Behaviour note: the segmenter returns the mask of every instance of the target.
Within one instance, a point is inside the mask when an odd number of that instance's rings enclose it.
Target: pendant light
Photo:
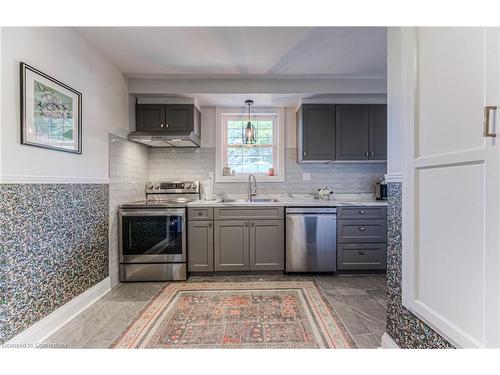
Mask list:
[[[248,120],[247,124],[244,128],[243,140],[245,144],[255,144],[256,142],[256,130],[251,121],[251,105],[253,105],[253,100],[246,100],[245,103],[248,107]]]

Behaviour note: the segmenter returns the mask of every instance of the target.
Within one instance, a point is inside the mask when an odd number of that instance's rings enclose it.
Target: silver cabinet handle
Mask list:
[[[200,216],[204,215],[203,214],[203,212],[199,211],[198,214]]]
[[[358,250],[359,255],[365,255],[365,251],[364,250],[360,250],[359,252]]]
[[[364,210],[360,210],[359,213],[360,214],[365,214],[365,211]]]
[[[361,231],[365,231],[366,228],[364,227],[359,227],[358,229]]]
[[[305,152],[303,152],[303,155],[306,156],[308,154]]]
[[[374,156],[374,152],[372,150],[370,153],[370,157],[373,157]]]
[[[492,110],[496,110],[497,108],[497,106],[485,106],[484,109],[484,137],[496,137],[496,134],[494,133],[490,133],[489,127],[490,119],[490,111]]]
[[[164,126],[164,124],[160,124],[160,127],[163,128]]]
[[[245,222],[244,227],[248,227],[248,222]]]
[[[212,223],[209,223],[208,226],[210,228],[212,228]]]
[[[169,124],[165,124],[167,125],[164,127],[169,128]]]
[[[364,152],[364,156],[367,156],[368,158],[369,153],[368,152]]]
[[[254,227],[254,222],[251,222],[250,226],[253,227]]]

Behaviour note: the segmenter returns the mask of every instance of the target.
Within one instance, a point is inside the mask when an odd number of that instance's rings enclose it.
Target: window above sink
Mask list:
[[[245,143],[244,136],[244,130],[248,120],[248,111],[243,108],[216,108],[216,169],[215,178],[216,182],[247,182],[249,174],[254,174],[259,182],[284,182],[284,176],[284,108],[257,108],[252,111],[251,122],[255,129],[255,144]],[[234,175],[224,175],[225,166],[234,171]]]

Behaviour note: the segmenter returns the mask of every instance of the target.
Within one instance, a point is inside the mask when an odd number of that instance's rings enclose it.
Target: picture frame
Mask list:
[[[82,154],[82,94],[78,91],[48,75],[21,61],[20,65],[21,125],[21,144],[77,154]]]

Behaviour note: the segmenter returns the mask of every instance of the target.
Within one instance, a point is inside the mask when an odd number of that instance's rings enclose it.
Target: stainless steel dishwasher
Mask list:
[[[304,207],[296,208],[290,207],[286,209],[286,272],[332,272],[336,271],[336,234],[337,220],[336,215],[337,209],[329,207]]]

